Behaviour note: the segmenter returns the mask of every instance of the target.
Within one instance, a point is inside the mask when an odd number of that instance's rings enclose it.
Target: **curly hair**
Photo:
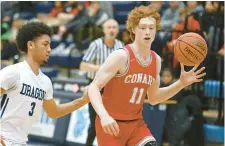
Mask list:
[[[50,38],[52,34],[52,29],[48,26],[45,24],[41,22],[28,22],[20,28],[17,34],[16,39],[16,43],[17,47],[19,50],[25,52],[26,54],[28,49],[27,46],[27,42],[30,41],[31,41],[40,36],[44,35],[48,35]]]
[[[135,37],[135,35],[132,30],[133,29],[137,26],[141,18],[150,17],[151,17],[155,18],[156,22],[156,27],[157,31],[160,30],[160,22],[161,18],[160,15],[155,8],[151,5],[146,6],[140,5],[142,6],[136,7],[131,11],[131,12],[128,17],[128,19],[126,23],[127,23],[127,30],[129,31],[132,42],[133,41]]]

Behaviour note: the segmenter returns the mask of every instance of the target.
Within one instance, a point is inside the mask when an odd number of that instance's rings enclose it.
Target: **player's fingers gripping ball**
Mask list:
[[[203,37],[196,33],[186,33],[182,35],[177,39],[174,49],[175,56],[177,60],[187,66],[193,66],[197,64],[200,64],[205,58],[207,54],[208,50],[206,42]]]

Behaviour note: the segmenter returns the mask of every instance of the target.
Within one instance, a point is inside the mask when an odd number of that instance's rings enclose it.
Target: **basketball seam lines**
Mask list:
[[[191,45],[183,41],[178,39],[178,41],[180,41],[188,45],[194,49],[198,52],[200,53],[198,54],[200,54],[204,57],[205,57],[200,51]]]
[[[180,47],[180,41],[179,43],[179,48],[181,52],[185,57],[185,58],[194,64],[196,63],[193,62],[185,55]]]
[[[205,40],[201,38],[194,36],[183,36],[185,37],[178,38],[178,40],[181,39],[188,37],[194,37],[200,39],[206,43],[207,44]]]

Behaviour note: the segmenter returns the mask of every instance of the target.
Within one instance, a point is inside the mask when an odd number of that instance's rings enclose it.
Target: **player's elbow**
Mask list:
[[[57,109],[52,109],[54,110],[50,110],[46,111],[47,114],[49,118],[56,119],[60,117],[56,114],[58,113],[57,110]]]
[[[98,84],[94,82],[93,82],[89,85],[88,90],[89,91],[91,91],[96,90],[101,91],[104,86],[103,86],[100,84]],[[88,93],[89,93],[89,92],[88,91]]]
[[[53,119],[57,119],[58,117],[56,114],[52,113],[47,113],[48,117]]]
[[[152,105],[157,105],[159,103],[154,101],[150,101],[148,102]]]
[[[152,97],[148,97],[148,100],[151,105],[157,105],[159,103],[156,99]]]

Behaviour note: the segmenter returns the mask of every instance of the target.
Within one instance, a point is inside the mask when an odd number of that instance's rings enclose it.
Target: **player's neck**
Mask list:
[[[106,47],[113,48],[114,44],[114,39],[109,39],[105,37],[104,38],[104,43],[108,46]]]
[[[133,48],[135,51],[136,52],[141,56],[144,58],[148,57],[150,55],[150,51],[149,51],[151,47],[151,43],[149,46],[146,46],[142,45],[136,41],[134,41],[132,45],[133,45]]]
[[[28,64],[36,76],[37,75],[39,74],[40,64],[38,62],[34,61],[34,59],[30,57],[26,57],[26,60]]]

